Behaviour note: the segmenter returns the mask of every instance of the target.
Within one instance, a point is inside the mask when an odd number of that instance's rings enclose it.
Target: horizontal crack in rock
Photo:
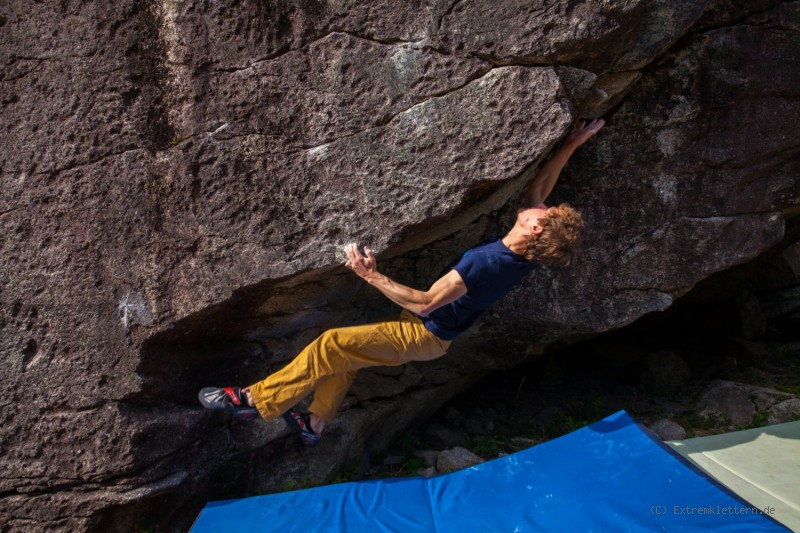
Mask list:
[[[357,34],[348,31],[335,29],[298,47],[286,49],[269,56],[265,56],[251,61],[247,66],[240,66],[222,67],[212,70],[215,72],[228,73],[237,72],[250,69],[259,64],[277,60],[288,54],[302,50],[333,35],[338,34],[348,35],[354,38],[382,45],[389,46],[400,44],[414,44],[423,42],[424,39],[413,41],[398,39],[385,39],[383,40],[372,37]],[[427,48],[437,52],[443,55],[448,55],[441,51],[431,46],[423,46],[423,48]]]
[[[110,158],[117,157],[132,152],[142,151],[147,150],[144,148],[132,148],[118,152],[104,155],[98,158],[93,160],[80,162],[56,169],[36,171],[34,174],[39,175],[55,175],[82,167],[93,165]]]

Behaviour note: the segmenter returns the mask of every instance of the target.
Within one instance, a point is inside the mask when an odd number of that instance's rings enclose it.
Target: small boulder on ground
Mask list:
[[[791,398],[780,402],[771,407],[768,412],[769,414],[767,420],[768,424],[774,424],[800,420],[800,399],[796,398]]]
[[[750,425],[757,411],[767,410],[780,401],[785,395],[776,390],[732,381],[717,380],[711,383],[702,394],[697,405],[697,410],[700,415],[707,418],[715,417],[724,420],[729,420],[731,424],[742,427]]]
[[[672,440],[680,440],[686,438],[686,430],[680,424],[668,419],[660,419],[649,426],[649,429],[655,433],[660,438],[665,441]]]
[[[537,444],[536,440],[525,437],[517,436],[510,439],[510,445],[516,450],[523,450],[531,447]]]
[[[452,472],[473,466],[485,461],[472,452],[462,447],[456,447],[443,451],[439,453],[436,466],[439,473],[447,473]]]
[[[432,477],[437,475],[438,473],[435,467],[433,466],[429,466],[431,467],[428,467],[418,471],[418,475],[422,477]]]

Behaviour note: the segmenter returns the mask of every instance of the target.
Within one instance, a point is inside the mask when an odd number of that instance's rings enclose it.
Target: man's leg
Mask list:
[[[349,372],[351,363],[342,354],[331,341],[337,330],[328,330],[302,350],[299,355],[282,369],[272,374],[265,379],[248,387],[246,391],[251,402],[258,410],[260,415],[267,420],[275,419],[285,412],[313,390],[321,379],[338,374],[345,374]]]
[[[334,419],[343,400],[347,392],[355,377],[356,372],[353,371],[345,373],[332,375],[322,380],[315,391],[313,401],[309,408],[311,416],[311,426],[315,433],[321,435],[328,423]]]
[[[333,329],[327,331],[310,344],[290,363],[280,371],[249,387],[249,392],[255,406],[263,417],[268,420],[278,417],[319,385],[323,387],[322,379],[335,377],[328,387],[322,389],[321,403],[312,404],[312,411],[316,416],[318,427],[319,419],[332,420],[351,382],[356,370],[370,366],[387,365],[400,365],[412,360],[429,360],[443,355],[450,343],[437,338],[426,329],[418,317],[404,310],[397,319],[366,325]]]

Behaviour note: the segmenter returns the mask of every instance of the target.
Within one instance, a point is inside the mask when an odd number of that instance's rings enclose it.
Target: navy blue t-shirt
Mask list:
[[[443,340],[451,340],[471,326],[482,312],[508,292],[530,272],[538,267],[539,263],[535,261],[528,261],[521,255],[515,253],[502,243],[500,238],[487,243],[479,245],[467,251],[453,267],[460,275],[467,288],[467,293],[451,303],[443,306],[421,319],[429,331]]]

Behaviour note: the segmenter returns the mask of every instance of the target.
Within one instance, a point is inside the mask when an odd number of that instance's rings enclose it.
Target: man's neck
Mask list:
[[[502,239],[502,243],[506,246],[513,252],[520,255],[524,255],[527,245],[528,237],[520,232],[516,231],[515,227]]]

